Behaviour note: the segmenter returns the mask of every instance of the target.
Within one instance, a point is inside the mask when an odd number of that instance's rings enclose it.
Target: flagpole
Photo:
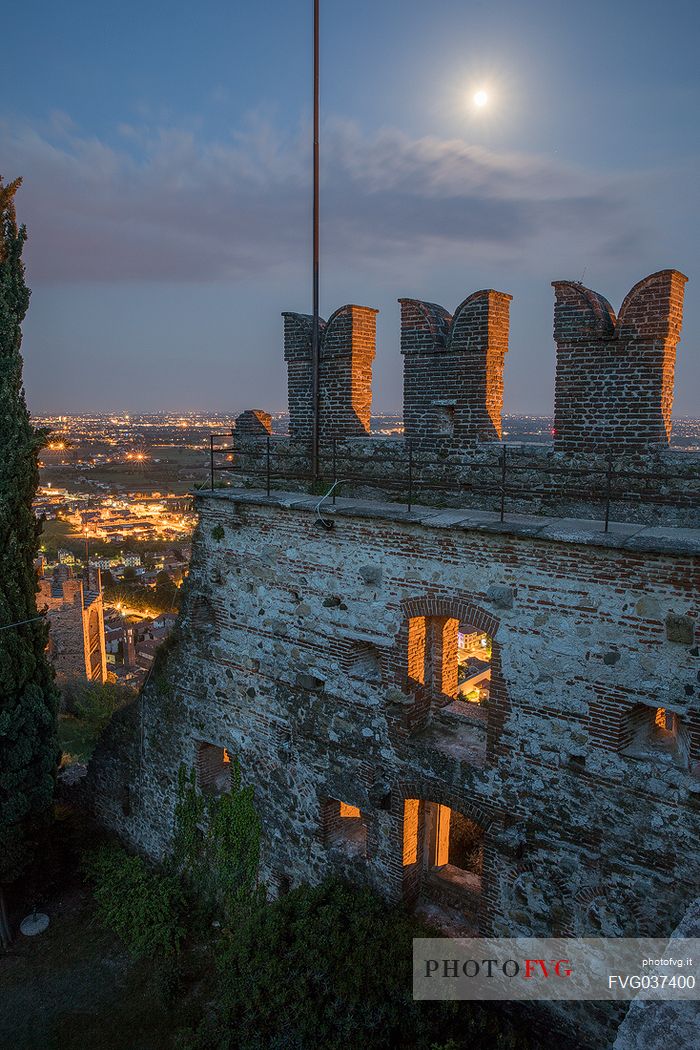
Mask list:
[[[319,79],[319,12],[320,0],[314,0],[313,37],[313,202],[312,211],[312,332],[311,345],[312,367],[312,479],[317,480],[320,474],[319,455],[320,431],[320,339],[319,316]]]

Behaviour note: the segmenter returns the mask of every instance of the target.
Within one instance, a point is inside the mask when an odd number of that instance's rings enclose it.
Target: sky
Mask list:
[[[694,0],[589,0],[585,7],[560,0],[352,0],[321,0],[321,312],[325,316],[347,301],[379,308],[374,410],[401,410],[398,297],[428,299],[453,310],[473,290],[491,287],[512,294],[511,336],[505,374],[505,411],[544,414],[552,412],[555,359],[552,279],[577,279],[608,297],[616,311],[630,286],[650,272],[673,266],[689,276],[677,371],[675,413],[700,416],[700,307],[699,152],[700,70],[697,59],[700,7]],[[282,353],[282,310],[310,311],[311,0],[105,2],[24,0],[3,13],[3,60],[0,67],[0,174],[25,179],[16,203],[30,235],[25,254],[32,301],[24,327],[25,383],[33,413],[285,410],[286,377]],[[471,100],[478,89],[488,92],[489,104],[478,110]]]

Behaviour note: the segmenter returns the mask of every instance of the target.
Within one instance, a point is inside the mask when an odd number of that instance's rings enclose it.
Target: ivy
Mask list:
[[[253,787],[242,785],[239,765],[234,761],[231,766],[231,790],[220,795],[204,795],[197,789],[195,771],[186,769],[183,764],[179,767],[172,860],[175,869],[196,892],[199,899],[211,910],[221,910],[225,919],[229,920],[238,906],[255,896],[260,852],[260,821],[254,805]]]

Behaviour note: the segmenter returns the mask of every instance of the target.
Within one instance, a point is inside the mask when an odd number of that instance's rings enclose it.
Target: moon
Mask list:
[[[474,105],[478,108],[483,108],[487,104],[488,100],[488,96],[487,92],[483,90],[480,90],[475,93],[473,97],[473,101]]]

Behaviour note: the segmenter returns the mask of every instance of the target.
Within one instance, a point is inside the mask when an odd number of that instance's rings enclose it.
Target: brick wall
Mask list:
[[[492,290],[484,290],[472,294],[459,306],[452,317],[439,305],[410,299],[401,299],[401,351],[404,356],[404,429],[408,437],[447,434],[463,440],[499,440],[502,434],[503,374],[504,356],[508,349],[510,295]]]
[[[670,268],[645,277],[627,294],[617,318],[608,300],[577,282],[555,281],[554,337],[557,345],[554,448],[566,452],[632,454],[668,445],[670,437],[676,348],[681,332],[685,275]],[[406,437],[454,440],[460,445],[502,440],[503,366],[508,347],[510,295],[490,289],[473,293],[450,315],[442,306],[414,299],[401,299],[401,349],[404,365],[404,426]],[[321,432],[326,437],[359,435],[369,432],[372,362],[375,354],[376,310],[348,304],[320,324],[321,352],[320,380]],[[309,441],[312,425],[311,316],[294,313],[284,313],[284,352],[288,370],[290,430],[292,437]]]
[[[272,428],[270,414],[260,409],[251,409],[240,413],[236,419],[235,428],[237,436],[256,437],[265,436],[271,433]]]
[[[372,363],[375,355],[376,335],[376,309],[346,304],[320,325],[320,433],[327,437],[368,433],[372,394]],[[307,315],[286,312],[284,316],[284,354],[288,370],[288,397],[290,434],[299,439],[310,440],[312,429],[312,369],[311,348],[312,318]]]
[[[675,356],[681,329],[685,276],[675,270],[662,270],[643,279],[626,296],[617,318],[607,299],[576,282],[554,281],[555,295],[554,337],[557,345],[557,361],[555,395],[555,448],[570,451],[634,451],[657,445],[668,445],[671,429]]]

